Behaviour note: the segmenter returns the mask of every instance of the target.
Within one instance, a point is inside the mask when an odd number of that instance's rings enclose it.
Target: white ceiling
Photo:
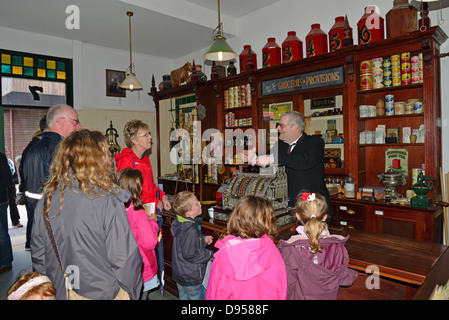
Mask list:
[[[208,47],[213,36],[213,32],[218,24],[218,0],[0,0],[0,26],[64,38],[100,46],[125,50],[129,50],[129,21],[126,12],[133,11],[135,15],[131,18],[132,30],[132,50],[139,53],[172,59],[178,58]],[[281,0],[220,0],[221,20],[225,35],[229,39],[236,35],[237,25],[237,19]],[[71,5],[75,5],[79,8],[80,29],[66,29],[66,21],[72,12],[66,13],[66,8]]]

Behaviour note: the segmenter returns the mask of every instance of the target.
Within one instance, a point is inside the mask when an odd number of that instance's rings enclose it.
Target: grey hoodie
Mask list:
[[[114,299],[121,287],[130,294],[131,299],[139,299],[142,282],[142,259],[134,236],[129,225],[124,204],[129,198],[129,194],[122,189],[115,195],[101,190],[101,196],[92,196],[86,197],[78,187],[78,183],[73,179],[73,190],[66,188],[64,195],[64,203],[61,214],[57,216],[60,205],[60,190],[55,190],[52,194],[49,216],[54,218],[50,219],[53,231],[63,264],[66,269],[68,275],[73,281],[75,291],[86,298],[107,300]],[[31,249],[33,268],[37,271],[48,276],[56,287],[56,299],[66,299],[65,282],[46,230],[43,218],[43,198],[37,203],[34,219],[31,242]]]

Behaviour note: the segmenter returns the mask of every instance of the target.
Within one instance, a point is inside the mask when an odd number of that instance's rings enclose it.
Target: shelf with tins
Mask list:
[[[387,171],[388,163],[386,153],[396,150],[405,150],[406,159],[397,159],[398,171],[405,168],[406,184],[398,191],[405,196],[405,192],[413,184],[412,177],[412,169],[425,167],[425,174],[438,180],[439,176],[438,170],[441,165],[441,129],[438,123],[441,116],[439,79],[440,75],[439,46],[448,38],[439,27],[433,27],[424,32],[417,31],[404,36],[399,39],[387,39],[373,43],[366,47],[359,46],[354,63],[356,71],[356,94],[355,115],[357,119],[357,134],[352,141],[358,144],[356,187],[360,188],[366,186],[381,186],[377,175]],[[365,80],[366,66],[373,65],[375,59],[380,58],[385,59],[394,56],[396,60],[396,67],[402,72],[416,72],[413,80],[405,75],[403,83],[401,74],[401,84],[385,82],[391,86],[375,87],[374,76],[372,87],[367,88]],[[415,143],[407,137],[414,133],[418,134],[418,139]],[[378,141],[373,141],[373,133],[377,130]],[[386,139],[383,144],[380,131],[384,131]],[[397,104],[390,104],[391,96]],[[370,137],[364,141],[365,134]],[[412,58],[414,63],[419,62],[412,67]],[[384,77],[389,73],[387,68]],[[387,131],[392,135],[387,137]],[[384,103],[385,109],[381,110]],[[370,111],[365,111],[366,106]]]

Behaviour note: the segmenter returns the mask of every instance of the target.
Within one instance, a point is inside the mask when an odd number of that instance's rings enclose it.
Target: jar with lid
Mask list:
[[[301,40],[296,36],[296,32],[294,31],[289,31],[287,37],[282,44],[282,53],[283,53],[282,57],[283,63],[287,63],[289,62],[298,60],[303,59],[303,44]]]
[[[346,178],[344,187],[345,189],[345,198],[349,198],[354,199],[355,197],[355,184],[354,179],[350,173],[349,176]]]
[[[328,53],[328,38],[327,34],[323,32],[320,27],[320,24],[316,23],[312,24],[310,32],[306,35],[306,56],[309,57],[315,56],[323,54]]]
[[[263,62],[263,66],[264,68],[281,64],[282,55],[281,54],[281,47],[277,44],[275,38],[272,37],[268,38],[267,43],[262,49]]]

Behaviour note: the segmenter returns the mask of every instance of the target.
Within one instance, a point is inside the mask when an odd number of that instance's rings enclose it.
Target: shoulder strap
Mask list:
[[[66,279],[68,277],[67,276],[64,268],[62,262],[57,245],[54,236],[50,221],[49,222],[48,214],[46,217],[44,214],[44,220],[48,236],[49,236],[53,249],[60,265],[63,274]],[[47,196],[45,195],[43,199],[43,213],[45,213],[47,206]]]

